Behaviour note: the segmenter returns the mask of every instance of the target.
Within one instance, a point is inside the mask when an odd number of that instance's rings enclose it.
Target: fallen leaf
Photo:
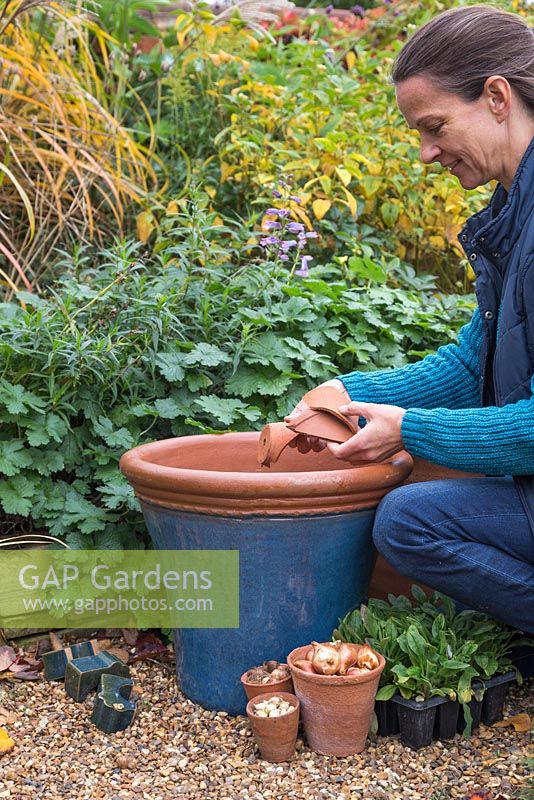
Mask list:
[[[60,637],[53,631],[49,631],[49,637],[51,645],[53,650],[58,650],[63,649],[64,645]]]
[[[464,800],[491,800],[491,796],[489,792],[478,792],[478,791],[466,797],[465,796]]]
[[[24,663],[20,663],[14,662],[11,666],[9,671],[15,674],[20,672],[25,671],[29,668],[29,665]]]
[[[112,644],[112,640],[108,638],[94,640],[94,644],[93,646],[95,654],[97,654],[104,650],[108,651]]]
[[[21,671],[22,669],[26,669],[31,666],[33,669],[37,670],[42,668],[42,660],[36,660],[28,656],[19,656],[16,660],[10,667],[10,671],[15,672]]]
[[[42,661],[33,659],[32,657],[24,655],[21,649],[16,659],[10,666],[8,672],[12,678],[24,680],[38,680],[42,677],[37,670],[42,669]]]
[[[122,629],[122,634],[124,639],[128,645],[132,646],[136,643],[139,633],[137,629]]]
[[[115,656],[125,663],[129,662],[128,661],[130,656],[129,652],[126,648],[116,647],[105,648],[107,652]]]
[[[11,665],[17,658],[16,654],[13,648],[7,645],[0,647],[0,672],[4,672],[4,671],[9,669]]]
[[[505,757],[495,757],[482,761],[481,765],[485,768],[494,766],[495,764],[506,760]],[[444,768],[449,769],[449,764],[446,764]]]
[[[11,751],[14,747],[15,743],[4,728],[0,728],[0,755]]]
[[[133,653],[128,661],[133,662],[150,658],[153,658],[164,653],[168,653],[168,649],[154,633],[150,632],[140,632],[136,640]]]
[[[24,680],[40,680],[42,677],[42,675],[34,670],[30,667],[26,667],[12,673],[12,677],[15,679]]]
[[[532,729],[532,721],[530,717],[527,713],[520,713],[494,723],[493,727],[499,728],[512,726],[516,732],[526,732]]]
[[[17,720],[17,715],[13,712],[3,707],[0,707],[0,725],[7,725],[14,724]]]

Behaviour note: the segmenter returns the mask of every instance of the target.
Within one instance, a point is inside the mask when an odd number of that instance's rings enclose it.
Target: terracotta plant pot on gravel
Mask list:
[[[271,694],[286,693],[294,694],[294,689],[291,674],[285,679],[277,681],[271,683],[261,684],[254,683],[247,681],[247,675],[250,670],[246,670],[242,675],[240,680],[248,700],[249,700],[267,692]]]
[[[348,756],[360,752],[364,749],[373,711],[380,676],[385,666],[385,659],[376,652],[380,664],[375,670],[369,670],[367,675],[327,675],[308,673],[295,666],[295,662],[306,659],[306,655],[310,649],[309,645],[297,648],[290,653],[287,660],[291,670],[296,694],[301,704],[301,712],[304,730],[310,748],[314,751],[325,755]]]
[[[260,750],[262,758],[270,762],[277,762],[288,761],[294,753],[298,732],[300,705],[298,698],[294,695],[289,693],[268,691],[258,695],[248,702],[246,710],[256,742]],[[254,712],[254,708],[259,702],[273,698],[273,696],[279,697],[293,705],[293,711],[276,717],[259,717]]]

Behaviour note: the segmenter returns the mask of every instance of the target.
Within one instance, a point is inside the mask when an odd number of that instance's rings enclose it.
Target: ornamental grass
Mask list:
[[[113,57],[117,55],[113,39],[86,14],[59,3],[14,0],[4,4],[0,17],[0,119],[2,206],[0,221],[0,283],[8,299],[19,287],[31,291],[39,288],[47,268],[47,256],[57,244],[104,239],[110,228],[121,230],[128,202],[141,200],[157,187],[152,158],[153,139],[141,146],[114,114],[118,91],[105,74]]]

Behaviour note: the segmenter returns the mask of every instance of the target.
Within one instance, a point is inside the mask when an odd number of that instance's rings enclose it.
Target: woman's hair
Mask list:
[[[394,84],[414,76],[425,76],[441,89],[458,95],[468,102],[476,100],[482,93],[486,79],[493,75],[500,75],[506,78],[530,113],[534,114],[534,31],[523,17],[488,6],[477,5],[448,10],[439,14],[415,32],[397,56],[392,73]]]

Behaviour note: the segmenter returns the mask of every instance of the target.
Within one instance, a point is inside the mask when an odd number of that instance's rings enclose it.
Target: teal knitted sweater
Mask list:
[[[479,393],[479,357],[482,341],[482,319],[477,308],[470,322],[460,330],[458,344],[449,344],[418,362],[391,371],[357,372],[339,376],[352,400],[400,406],[407,409],[403,419],[401,432],[405,448],[411,454],[451,468],[494,475],[534,474],[534,397],[501,407],[481,407]]]

